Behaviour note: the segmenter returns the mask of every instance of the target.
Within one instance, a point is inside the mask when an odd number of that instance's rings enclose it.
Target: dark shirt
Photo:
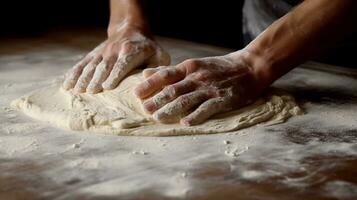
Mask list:
[[[243,31],[244,43],[247,44],[263,31],[276,20],[281,17],[287,13],[295,6],[302,2],[302,0],[246,0],[243,7]],[[318,61],[330,64],[357,68],[357,64],[353,54],[357,47],[357,42],[351,37],[345,39],[335,47],[328,50],[320,57],[315,59]]]

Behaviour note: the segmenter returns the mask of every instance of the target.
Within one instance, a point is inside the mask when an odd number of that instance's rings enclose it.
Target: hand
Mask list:
[[[153,40],[145,36],[145,34],[134,26],[124,23],[114,31],[112,30],[107,40],[102,43],[87,55],[79,62],[67,73],[63,86],[66,90],[74,88],[74,92],[79,93],[86,92],[93,93],[97,93],[103,90],[109,90],[114,89],[125,76],[136,67],[145,64],[150,67],[154,67],[160,65],[168,65],[170,62],[170,56],[162,50]]]
[[[258,79],[255,75],[254,70],[243,61],[242,50],[234,53],[223,56],[187,60],[180,64],[173,66],[163,68],[149,69],[142,71],[146,80],[138,85],[135,92],[138,97],[142,99],[148,98],[143,103],[145,110],[152,114],[155,120],[166,123],[178,121],[180,119],[181,124],[186,125],[195,125],[203,122],[211,116],[217,113],[238,108],[251,102],[269,85]]]

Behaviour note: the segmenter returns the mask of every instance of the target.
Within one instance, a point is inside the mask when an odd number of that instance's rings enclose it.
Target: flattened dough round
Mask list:
[[[295,102],[294,98],[288,94],[277,91],[272,91],[252,104],[241,109],[217,115],[200,125],[187,127],[179,124],[164,124],[156,122],[152,119],[150,115],[144,112],[141,101],[135,97],[133,91],[136,85],[143,79],[141,73],[137,71],[125,79],[120,84],[116,89],[97,94],[83,94],[75,95],[70,91],[66,91],[61,88],[61,82],[54,83],[53,85],[35,91],[25,96],[13,101],[10,105],[20,110],[30,117],[53,124],[61,128],[80,131],[90,131],[121,135],[152,136],[164,136],[219,133],[235,131],[244,128],[252,126],[259,123],[270,124],[283,122],[290,117],[301,113],[300,109]]]

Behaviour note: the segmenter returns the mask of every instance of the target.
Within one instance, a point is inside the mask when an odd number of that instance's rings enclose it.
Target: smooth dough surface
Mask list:
[[[286,93],[274,90],[269,92],[252,104],[241,109],[217,115],[200,125],[187,127],[177,123],[171,124],[163,124],[155,122],[150,115],[143,110],[141,101],[135,97],[133,91],[136,85],[143,79],[141,73],[137,71],[121,82],[119,86],[114,90],[96,94],[83,94],[75,95],[70,91],[66,91],[61,88],[61,82],[58,81],[50,86],[35,91],[16,100],[11,103],[12,107],[19,109],[27,115],[33,118],[51,123],[61,128],[80,131],[91,131],[103,133],[122,135],[151,136],[164,136],[219,133],[235,131],[244,128],[252,126],[259,123],[270,124],[280,123],[292,116],[302,113],[300,109],[295,102],[294,98]]]

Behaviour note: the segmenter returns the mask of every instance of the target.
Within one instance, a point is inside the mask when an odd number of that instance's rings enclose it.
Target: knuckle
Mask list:
[[[183,62],[187,65],[194,66],[199,64],[199,61],[196,59],[189,59]]]
[[[194,86],[194,91],[196,91],[196,94],[201,94],[197,96],[203,96],[208,98],[212,98],[217,96],[217,91],[219,90],[215,87],[208,85],[209,86],[205,85],[198,85],[198,83],[196,83],[192,86]]]
[[[196,70],[201,64],[201,61],[197,59],[189,59],[185,61],[184,61],[183,65],[186,67],[187,71],[191,72]]]
[[[177,101],[182,107],[186,107],[187,106],[190,104],[190,98],[189,97],[185,95],[186,96],[180,96]]]
[[[232,96],[232,90],[231,88],[227,88],[225,89],[220,89],[216,90],[216,96],[219,97],[227,97]]]
[[[178,95],[178,91],[177,87],[171,85],[169,86],[168,86],[163,89],[163,93],[170,98],[173,98],[177,96]]]
[[[170,75],[170,72],[166,69],[161,69],[163,70],[159,70],[158,73],[160,77],[164,79],[168,79]]]
[[[124,52],[130,52],[134,50],[136,45],[135,42],[131,41],[124,41],[121,46],[121,50]]]
[[[111,59],[111,58],[116,56],[118,54],[119,50],[119,45],[115,43],[109,43],[105,48],[105,49],[102,54],[103,54],[103,58],[104,57],[107,59]]]
[[[109,43],[107,46],[108,49],[108,46],[110,50],[117,51],[120,47],[120,43],[118,42],[111,42],[113,43]]]
[[[167,80],[171,79],[173,77],[177,74],[175,69],[162,69],[158,71],[158,74],[162,79]]]
[[[178,83],[177,87],[188,89],[194,89],[198,87],[199,86],[199,82],[194,80],[189,77],[186,77],[182,82]]]
[[[103,73],[109,71],[111,69],[112,61],[108,60],[107,60],[103,62],[100,67],[101,67],[102,70],[99,72]]]
[[[208,79],[209,77],[210,76],[206,73],[199,71],[195,73],[194,73],[192,77],[197,80],[203,81]]]

